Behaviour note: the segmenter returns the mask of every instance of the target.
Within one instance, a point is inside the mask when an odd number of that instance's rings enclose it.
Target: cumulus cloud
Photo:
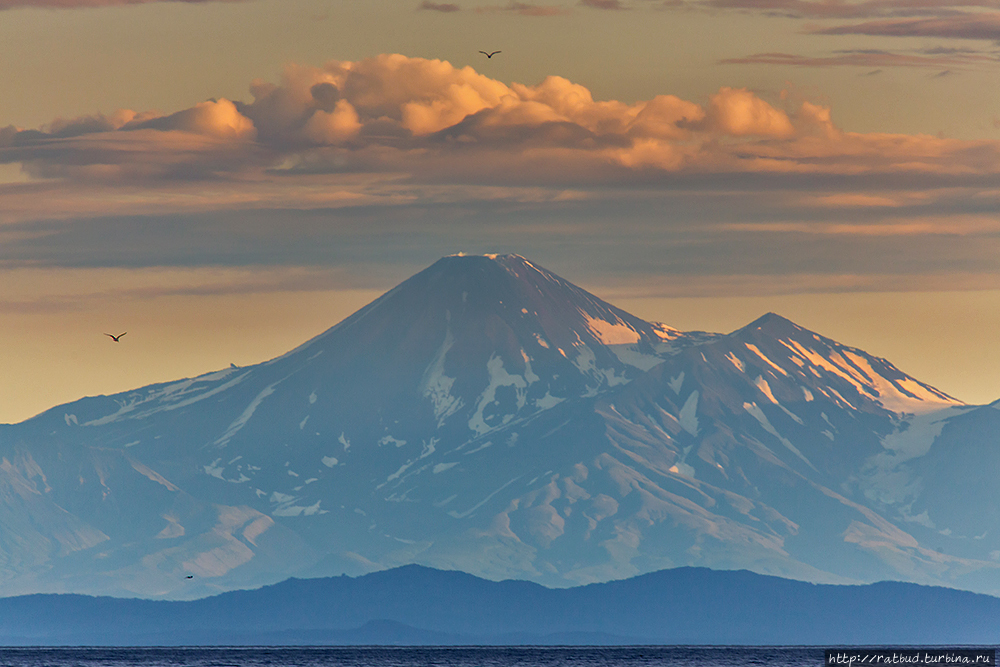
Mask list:
[[[144,122],[132,125],[135,129],[148,128],[164,130],[178,130],[222,139],[251,140],[256,136],[256,131],[251,120],[240,114],[233,102],[225,99],[202,102],[191,108],[165,117],[150,119]]]
[[[223,172],[236,173],[245,169],[240,163],[255,152],[256,129],[251,121],[240,113],[232,101],[220,99],[200,103],[191,108],[165,116],[121,110],[110,116],[99,115],[66,120],[60,118],[41,130],[22,130],[9,126],[0,130],[0,162],[21,163],[22,169],[30,175],[42,178],[61,178],[112,182],[156,178],[199,178],[214,177]]]
[[[786,113],[775,108],[746,89],[722,88],[719,92],[711,97],[705,125],[727,135],[736,136],[789,137],[795,134],[791,121]]]
[[[499,82],[472,69],[440,61],[388,54],[356,62],[332,61],[321,67],[289,65],[278,83],[253,81],[248,101],[210,100],[168,115],[128,111],[55,121],[37,130],[8,127],[0,130],[0,163],[17,163],[31,176],[87,183],[245,182],[264,183],[281,175],[281,187],[291,188],[295,178],[341,178],[349,174],[365,174],[438,185],[541,185],[666,183],[674,179],[729,174],[787,177],[793,175],[897,177],[902,174],[989,178],[1000,172],[1000,143],[960,141],[928,136],[849,133],[835,126],[830,109],[816,103],[768,100],[747,89],[724,87],[700,103],[665,94],[643,101],[596,100],[586,87],[554,75],[534,85]]]

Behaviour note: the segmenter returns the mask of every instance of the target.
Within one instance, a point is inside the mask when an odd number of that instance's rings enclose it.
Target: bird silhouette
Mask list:
[[[116,336],[112,334],[106,333],[104,335],[108,336],[113,339],[114,342],[119,342],[120,338],[126,334],[128,332],[124,332]]]
[[[484,51],[479,51],[479,53],[486,55],[487,59],[492,58],[492,56],[496,54],[502,52],[498,50],[488,53]]]
[[[186,578],[188,579],[192,579],[193,577],[193,575],[187,575]]]

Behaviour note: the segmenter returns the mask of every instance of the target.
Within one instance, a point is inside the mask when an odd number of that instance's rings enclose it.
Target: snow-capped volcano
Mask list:
[[[743,567],[823,582],[891,578],[953,582],[973,571],[979,588],[996,587],[986,539],[960,557],[929,550],[922,542],[933,522],[913,509],[922,495],[899,490],[931,482],[911,469],[920,447],[906,444],[925,423],[939,426],[971,409],[876,357],[816,335],[772,313],[729,335],[685,333],[632,316],[517,255],[447,256],[313,340],[270,362],[60,406],[21,424],[0,427],[0,593],[70,591],[191,597],[205,592],[266,583],[294,575],[355,573],[413,562],[499,578],[525,578],[553,584],[607,580],[676,565]]]
[[[568,399],[592,396],[629,381],[689,341],[680,332],[636,318],[518,256],[448,256],[408,280],[331,329],[281,357],[254,367],[228,370],[179,383],[132,392],[105,400],[98,411],[72,415],[73,425],[123,427],[166,413],[197,413],[204,422],[196,437],[147,445],[172,457],[181,449],[215,457],[200,466],[212,477],[251,487],[258,476],[273,474],[274,467],[315,471],[307,476],[321,482],[335,468],[375,446],[384,465],[405,465],[414,446],[434,450],[440,442],[462,444],[517,419],[524,419]],[[265,495],[276,499],[270,513],[281,516],[323,510],[321,499],[302,505],[314,488],[300,495],[265,487]],[[212,415],[202,415],[206,402],[213,406]],[[350,447],[353,442],[365,443],[361,450]]]

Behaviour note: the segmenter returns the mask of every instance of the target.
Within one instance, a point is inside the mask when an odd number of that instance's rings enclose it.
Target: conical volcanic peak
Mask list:
[[[394,331],[400,334],[417,325],[421,326],[436,322],[443,334],[445,320],[499,318],[515,328],[525,328],[513,323],[522,320],[532,320],[530,336],[538,346],[565,350],[579,344],[655,346],[678,337],[681,333],[664,325],[647,322],[607,303],[597,297],[518,255],[454,255],[445,257],[402,283],[336,326],[294,351],[298,352],[315,346],[331,336],[339,343],[346,329],[351,329],[352,337],[373,342]]]
[[[673,331],[639,319],[517,255],[447,256],[399,285],[366,308],[300,350],[310,360],[322,351],[325,355],[313,362],[322,366],[354,366],[359,359],[364,360],[362,384],[374,379],[372,390],[385,397],[387,392],[425,396],[439,425],[460,415],[473,431],[480,434],[492,427],[490,418],[481,418],[483,402],[501,421],[569,397],[592,394],[624,382],[662,359],[658,355]]]
[[[206,476],[230,483],[235,502],[247,502],[246,493],[268,498],[267,511],[274,516],[311,516],[348,502],[349,491],[405,496],[407,485],[441,474],[455,462],[441,457],[490,446],[493,435],[562,404],[586,399],[622,386],[664,360],[674,345],[686,344],[682,333],[635,317],[517,255],[447,256],[396,287],[344,321],[291,352],[263,364],[133,392],[101,401],[80,424],[123,431],[114,438],[131,452],[155,450],[165,458],[183,451]],[[128,424],[162,418],[163,437],[136,445]],[[66,411],[55,411],[50,421],[56,425]],[[365,476],[380,470],[378,481]]]
[[[658,327],[611,305],[553,273],[515,254],[492,255],[456,255],[445,257],[401,285],[387,296],[420,302],[435,309],[447,308],[453,314],[470,311],[478,315],[488,311],[505,319],[536,319],[541,329],[535,333],[562,348],[591,343],[603,345],[638,344],[656,345],[664,339]],[[420,297],[421,292],[435,295],[431,303]]]
[[[414,391],[440,397],[443,378],[462,378],[455,387],[465,384],[463,405],[478,403],[480,393],[509,376],[518,376],[529,399],[535,391],[558,398],[591,393],[623,382],[656,364],[682,334],[666,326],[649,323],[618,308],[517,255],[456,255],[443,258],[404,282],[340,324],[273,363],[308,363],[322,367],[363,364],[356,371],[400,391]],[[550,373],[555,384],[530,380]],[[434,412],[446,409],[439,403]]]

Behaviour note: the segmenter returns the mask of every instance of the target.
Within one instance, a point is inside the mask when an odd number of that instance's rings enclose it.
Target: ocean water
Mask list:
[[[328,666],[361,667],[639,667],[657,665],[684,667],[724,667],[747,666],[785,667],[818,667],[824,665],[824,649],[804,647],[641,647],[197,647],[127,648],[0,648],[0,667],[124,667],[134,665],[153,667],[310,667]]]

